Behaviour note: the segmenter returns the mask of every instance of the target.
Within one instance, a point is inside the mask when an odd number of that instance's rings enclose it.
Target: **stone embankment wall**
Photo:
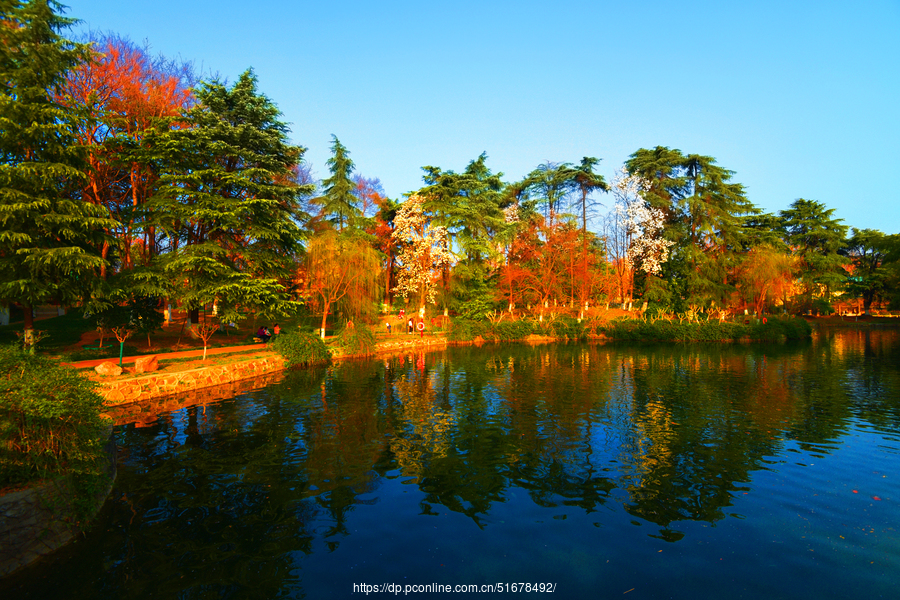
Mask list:
[[[102,383],[99,392],[104,399],[107,406],[112,406],[191,392],[200,389],[227,384],[280,371],[285,368],[283,359],[274,353],[269,356],[261,357],[242,362],[225,365],[219,365],[178,372],[156,372],[131,379]]]
[[[284,371],[285,360],[277,354],[273,354],[227,365],[210,366],[182,372],[156,372],[129,379],[101,383],[99,391],[109,409],[136,402],[145,403],[152,400],[165,399],[157,408],[146,407],[138,412],[177,410],[185,403],[196,404],[204,401],[204,394],[196,395],[199,390],[214,388],[205,400],[210,401],[229,397],[273,383],[268,378],[261,385],[254,381],[251,386],[233,384]],[[420,338],[411,338],[379,343],[375,352],[381,354],[446,347],[447,343],[445,338]],[[118,416],[121,411],[107,410],[108,414],[118,423],[127,422]],[[353,358],[336,354],[334,359]],[[177,404],[173,407],[168,406],[173,402]]]
[[[70,542],[81,530],[83,524],[76,521],[72,511],[71,476],[61,476],[49,481],[44,481],[23,489],[0,496],[0,578],[8,575],[28,565],[43,556]],[[116,473],[116,446],[111,434],[105,449],[108,459],[106,473],[109,483],[96,497],[95,512],[101,508],[111,489]]]
[[[284,372],[279,370],[250,378],[212,386],[199,388],[158,397],[142,397],[135,401],[112,404],[107,403],[104,414],[111,419],[114,425],[121,425],[135,423],[137,427],[149,426],[156,423],[158,415],[198,405],[204,405],[221,400],[233,398],[241,394],[256,390],[281,381],[284,377]]]

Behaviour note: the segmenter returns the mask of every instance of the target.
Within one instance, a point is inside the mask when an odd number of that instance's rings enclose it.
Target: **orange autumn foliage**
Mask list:
[[[148,160],[140,158],[140,152],[148,132],[165,120],[176,118],[194,101],[189,85],[189,69],[150,56],[148,50],[119,37],[108,36],[94,42],[92,58],[69,73],[64,86],[57,92],[57,101],[81,114],[77,130],[78,142],[87,148],[88,178],[82,192],[84,199],[107,207],[122,225],[115,233],[120,245],[123,269],[133,266],[131,249],[134,239],[143,238],[146,262],[156,250],[153,230],[136,221],[132,209],[141,205],[152,195],[158,177]],[[107,257],[110,247],[102,248],[103,258]],[[172,122],[166,126],[179,126]]]

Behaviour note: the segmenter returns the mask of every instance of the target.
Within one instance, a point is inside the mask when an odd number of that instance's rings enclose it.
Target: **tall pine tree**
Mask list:
[[[323,215],[330,217],[332,222],[336,224],[339,231],[343,231],[345,222],[349,224],[362,214],[357,205],[358,199],[354,192],[357,186],[351,176],[354,170],[354,163],[349,157],[349,152],[340,142],[337,137],[332,135],[332,156],[327,162],[331,177],[323,181],[324,195],[313,202],[321,205]]]
[[[685,301],[703,303],[711,301],[723,304],[734,290],[734,282],[729,280],[737,250],[742,248],[746,217],[761,212],[746,198],[743,185],[731,181],[733,172],[719,166],[712,157],[693,154],[685,156],[678,150],[659,146],[651,150],[639,149],[625,163],[630,174],[639,176],[649,183],[649,189],[641,195],[650,206],[663,210],[666,216],[665,237],[676,244],[663,270],[663,280],[658,282],[660,296],[668,295],[670,303],[678,305]]]
[[[298,197],[311,191],[311,186],[295,184],[294,170],[306,149],[287,143],[287,128],[276,105],[257,90],[257,79],[250,69],[230,88],[218,81],[205,82],[195,91],[199,103],[187,113],[188,128],[166,132],[157,140],[158,150],[166,163],[160,192],[147,206],[173,241],[174,250],[160,257],[168,279],[176,285],[172,293],[192,310],[191,321],[196,321],[198,308],[216,302],[223,320],[238,321],[248,309],[267,314],[282,313],[291,307],[284,282],[289,281],[296,267],[301,233],[295,218],[299,210]]]
[[[834,209],[828,209],[820,202],[801,198],[793,202],[788,209],[780,212],[781,226],[786,242],[801,262],[800,269],[803,291],[801,303],[796,307],[802,311],[816,309],[830,309],[831,293],[843,283],[847,273],[843,268],[849,261],[838,253],[843,247],[848,227],[843,224],[842,220],[833,218]]]
[[[508,200],[503,194],[502,173],[493,173],[486,164],[487,154],[483,153],[469,163],[463,172],[443,171],[439,167],[425,166],[423,180],[428,185],[417,192],[424,200],[424,210],[435,224],[446,228],[459,258],[453,269],[453,278],[459,284],[454,291],[460,303],[460,310],[469,314],[482,313],[491,308],[493,292],[491,280],[496,274],[494,267],[499,254],[493,238],[506,227],[503,210],[503,202]],[[447,262],[442,273],[445,313],[447,309],[446,295],[450,287],[450,266]]]
[[[86,47],[63,38],[59,33],[74,21],[60,16],[62,6],[51,0],[35,0],[25,3],[15,0],[0,0],[0,125],[0,304],[12,301],[24,305],[26,345],[30,345],[33,334],[32,307],[50,301],[65,303],[76,301],[89,291],[95,272],[104,263],[96,250],[114,224],[105,208],[86,203],[78,194],[77,184],[83,180],[83,149],[76,145],[72,117],[54,99],[65,73],[86,57]]]

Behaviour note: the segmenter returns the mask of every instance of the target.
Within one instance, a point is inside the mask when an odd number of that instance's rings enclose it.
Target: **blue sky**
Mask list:
[[[253,66],[262,91],[279,106],[317,176],[324,178],[332,133],[348,148],[360,174],[379,178],[392,199],[421,187],[422,165],[460,171],[483,151],[491,168],[514,182],[545,161],[576,163],[584,156],[602,157],[600,171],[608,180],[634,150],[660,145],[713,157],[746,187],[750,201],[774,213],[801,197],[822,202],[849,226],[900,233],[900,193],[894,180],[900,172],[900,2],[893,0],[856,2],[570,2],[558,5],[543,1],[320,2],[261,0],[68,0],[69,16],[84,20],[77,28],[119,33],[170,57],[180,57],[232,81]]]

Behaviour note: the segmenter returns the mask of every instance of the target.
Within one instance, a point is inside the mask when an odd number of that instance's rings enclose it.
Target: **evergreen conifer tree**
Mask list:
[[[817,299],[823,300],[826,305],[830,304],[831,294],[844,280],[847,274],[843,267],[849,261],[838,253],[843,248],[848,227],[842,224],[842,220],[833,218],[834,209],[826,209],[825,205],[819,202],[801,198],[793,202],[788,209],[780,212],[782,230],[786,241],[794,253],[801,261],[800,271],[804,292],[801,310],[813,309]]]
[[[322,213],[327,216],[332,217],[332,222],[336,223],[338,230],[343,231],[345,222],[350,223],[357,217],[361,216],[361,212],[357,205],[359,199],[354,195],[354,191],[357,187],[351,176],[354,170],[354,163],[349,157],[349,152],[340,142],[336,136],[332,135],[332,157],[328,159],[327,163],[331,176],[323,181],[324,195],[314,201],[322,206]]]
[[[287,127],[280,119],[281,113],[271,100],[257,91],[257,80],[251,69],[246,71],[230,89],[220,81],[205,82],[195,91],[199,103],[187,113],[188,129],[165,131],[156,142],[166,165],[161,181],[161,191],[147,206],[173,241],[174,250],[161,257],[166,277],[176,285],[172,295],[181,299],[192,312],[191,321],[196,322],[198,308],[216,302],[221,318],[229,322],[241,319],[248,308],[266,314],[282,313],[291,306],[284,283],[293,276],[302,233],[295,219],[299,209],[298,197],[309,192],[312,186],[296,184],[293,171],[306,149],[287,143]]]
[[[63,303],[76,301],[90,289],[96,271],[104,263],[96,249],[114,224],[105,208],[85,202],[78,194],[78,184],[83,178],[83,151],[75,144],[73,118],[53,98],[66,72],[86,57],[86,47],[63,38],[59,33],[74,22],[60,15],[61,5],[51,0],[0,0],[0,182],[0,303],[14,301],[24,305],[26,345],[30,345],[33,329],[32,310],[35,305],[50,301]]]

